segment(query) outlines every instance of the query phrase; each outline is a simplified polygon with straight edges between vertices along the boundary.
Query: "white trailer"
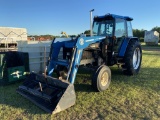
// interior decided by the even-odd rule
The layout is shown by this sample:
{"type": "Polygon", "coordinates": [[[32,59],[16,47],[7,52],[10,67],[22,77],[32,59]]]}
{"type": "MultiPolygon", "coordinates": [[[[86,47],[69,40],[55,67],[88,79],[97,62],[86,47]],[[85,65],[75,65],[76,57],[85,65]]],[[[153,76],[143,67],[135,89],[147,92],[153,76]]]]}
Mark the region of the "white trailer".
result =
{"type": "Polygon", "coordinates": [[[25,28],[21,28],[5,27],[0,27],[0,51],[5,51],[15,49],[17,48],[17,41],[27,41],[27,30],[25,28]]]}
{"type": "Polygon", "coordinates": [[[156,31],[145,31],[144,42],[148,45],[158,45],[159,39],[159,33],[156,31]]]}

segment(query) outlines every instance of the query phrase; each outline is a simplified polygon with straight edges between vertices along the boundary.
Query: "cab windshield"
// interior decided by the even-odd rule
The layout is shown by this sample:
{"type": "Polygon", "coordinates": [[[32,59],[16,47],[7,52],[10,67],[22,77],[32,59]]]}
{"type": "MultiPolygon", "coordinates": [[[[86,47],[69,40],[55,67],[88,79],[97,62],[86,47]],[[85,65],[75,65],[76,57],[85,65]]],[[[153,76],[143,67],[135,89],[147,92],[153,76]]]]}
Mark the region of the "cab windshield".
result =
{"type": "Polygon", "coordinates": [[[96,36],[113,36],[113,32],[114,20],[106,20],[102,21],[94,21],[93,26],[93,35],[96,36]]]}

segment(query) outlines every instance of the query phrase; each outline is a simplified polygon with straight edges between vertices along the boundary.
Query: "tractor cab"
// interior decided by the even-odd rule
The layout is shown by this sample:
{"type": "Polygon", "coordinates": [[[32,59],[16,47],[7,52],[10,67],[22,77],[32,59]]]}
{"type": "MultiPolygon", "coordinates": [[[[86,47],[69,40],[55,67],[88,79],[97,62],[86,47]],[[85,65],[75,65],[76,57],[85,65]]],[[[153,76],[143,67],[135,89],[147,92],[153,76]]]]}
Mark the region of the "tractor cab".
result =
{"type": "Polygon", "coordinates": [[[100,16],[96,16],[94,17],[93,28],[93,36],[104,36],[108,39],[105,40],[108,45],[108,49],[110,49],[115,53],[120,53],[120,48],[124,39],[133,37],[133,34],[131,22],[133,19],[127,16],[122,16],[111,14],[106,14],[108,15],[100,16]]]}
{"type": "Polygon", "coordinates": [[[107,36],[109,37],[116,36],[116,38],[125,37],[133,37],[132,26],[131,27],[131,22],[133,19],[129,17],[125,16],[120,16],[112,14],[108,14],[104,16],[96,16],[94,17],[93,28],[93,35],[98,36],[107,36]]]}

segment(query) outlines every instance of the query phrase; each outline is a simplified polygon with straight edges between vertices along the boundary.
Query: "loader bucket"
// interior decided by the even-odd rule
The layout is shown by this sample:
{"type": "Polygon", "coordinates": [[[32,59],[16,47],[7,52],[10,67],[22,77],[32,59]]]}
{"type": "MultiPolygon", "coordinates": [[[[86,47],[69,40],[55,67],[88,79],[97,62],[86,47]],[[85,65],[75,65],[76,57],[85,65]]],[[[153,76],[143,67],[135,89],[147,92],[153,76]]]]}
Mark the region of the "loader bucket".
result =
{"type": "Polygon", "coordinates": [[[31,73],[26,79],[22,85],[18,87],[17,92],[34,103],[41,108],[50,113],[54,114],[61,111],[66,109],[70,107],[75,104],[76,97],[74,87],[74,85],[66,81],[55,79],[57,78],[48,77],[50,76],[45,77],[42,75],[37,74],[35,73],[31,73]]]}

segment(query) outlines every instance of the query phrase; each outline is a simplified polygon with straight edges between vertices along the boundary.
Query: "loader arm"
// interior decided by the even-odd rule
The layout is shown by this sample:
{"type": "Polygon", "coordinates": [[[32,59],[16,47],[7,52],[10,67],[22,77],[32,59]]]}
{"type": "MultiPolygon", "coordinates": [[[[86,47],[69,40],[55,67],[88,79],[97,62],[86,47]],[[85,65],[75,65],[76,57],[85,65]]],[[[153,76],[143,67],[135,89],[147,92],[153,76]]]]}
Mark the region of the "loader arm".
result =
{"type": "Polygon", "coordinates": [[[66,41],[57,41],[54,43],[52,48],[53,48],[50,63],[49,61],[48,72],[48,76],[52,76],[53,72],[58,64],[59,65],[66,66],[69,70],[68,69],[67,81],[68,79],[70,83],[74,84],[75,78],[78,70],[79,64],[80,66],[83,50],[89,46],[90,44],[94,43],[98,43],[105,39],[105,37],[101,36],[94,36],[92,37],[80,37],[76,40],[66,41]],[[70,63],[68,60],[64,59],[58,59],[58,58],[61,48],[64,48],[62,47],[68,48],[72,48],[70,49],[74,48],[73,49],[72,57],[70,63]]]}
{"type": "Polygon", "coordinates": [[[66,108],[70,107],[75,104],[76,97],[74,87],[74,83],[77,72],[79,65],[81,65],[85,62],[81,62],[82,54],[84,49],[88,47],[88,46],[93,43],[100,42],[106,37],[101,37],[95,36],[97,37],[80,37],[74,40],[66,39],[53,40],[50,58],[47,71],[48,75],[42,75],[34,73],[31,73],[26,79],[23,84],[18,87],[17,92],[37,105],[41,108],[48,112],[55,114],[56,113],[66,109],[66,108]],[[52,74],[58,65],[64,66],[68,68],[68,71],[66,80],[61,79],[52,77],[52,74]],[[61,57],[61,59],[59,59],[59,55],[62,51],[61,52],[62,47],[65,53],[67,49],[72,49],[72,56],[70,60],[66,59],[66,56],[61,57]]]}

